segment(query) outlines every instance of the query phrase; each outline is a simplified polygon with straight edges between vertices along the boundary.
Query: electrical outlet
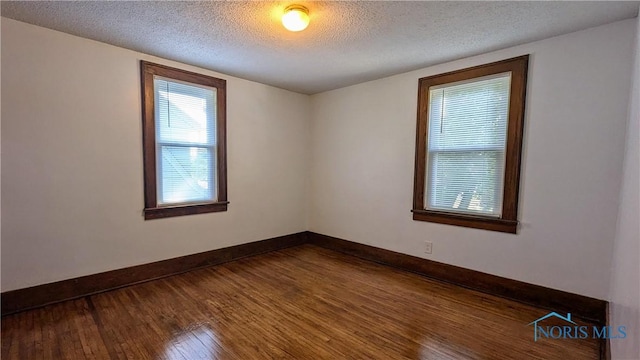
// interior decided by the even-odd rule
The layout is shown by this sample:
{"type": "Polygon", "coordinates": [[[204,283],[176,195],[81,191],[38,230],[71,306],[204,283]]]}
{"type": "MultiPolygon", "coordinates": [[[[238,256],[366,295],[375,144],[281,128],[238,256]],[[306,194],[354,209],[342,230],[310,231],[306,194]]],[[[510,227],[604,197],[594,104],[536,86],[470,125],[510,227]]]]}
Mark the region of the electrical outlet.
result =
{"type": "Polygon", "coordinates": [[[432,254],[432,242],[426,241],[425,242],[425,253],[428,254],[432,254]]]}

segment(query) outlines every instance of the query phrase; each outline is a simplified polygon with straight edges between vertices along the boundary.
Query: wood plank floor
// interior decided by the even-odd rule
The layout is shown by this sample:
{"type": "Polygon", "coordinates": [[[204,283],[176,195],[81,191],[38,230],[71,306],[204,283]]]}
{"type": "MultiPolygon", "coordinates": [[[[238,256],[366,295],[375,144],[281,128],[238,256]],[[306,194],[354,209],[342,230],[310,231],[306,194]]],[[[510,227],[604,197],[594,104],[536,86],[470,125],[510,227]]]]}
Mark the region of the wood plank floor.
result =
{"type": "Polygon", "coordinates": [[[597,340],[533,340],[533,328],[526,325],[548,311],[430,280],[420,276],[310,245],[303,245],[192,272],[12,315],[2,318],[2,359],[181,359],[501,359],[598,359],[599,345],[597,340]]]}

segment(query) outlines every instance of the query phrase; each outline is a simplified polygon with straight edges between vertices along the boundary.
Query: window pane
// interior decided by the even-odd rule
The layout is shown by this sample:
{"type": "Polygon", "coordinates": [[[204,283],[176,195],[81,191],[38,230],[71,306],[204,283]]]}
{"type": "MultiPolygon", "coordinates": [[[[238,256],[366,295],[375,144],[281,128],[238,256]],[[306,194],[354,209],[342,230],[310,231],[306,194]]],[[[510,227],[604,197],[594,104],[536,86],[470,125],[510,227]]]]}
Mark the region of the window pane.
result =
{"type": "Polygon", "coordinates": [[[436,210],[471,213],[500,217],[503,193],[504,155],[508,118],[510,83],[511,73],[504,73],[470,81],[430,88],[428,144],[428,163],[425,208],[436,210]]]}
{"type": "Polygon", "coordinates": [[[163,204],[208,201],[215,201],[217,196],[213,169],[215,169],[215,155],[212,148],[169,146],[159,146],[158,151],[161,156],[158,166],[158,172],[157,177],[159,181],[158,192],[158,202],[163,204]]]}
{"type": "Polygon", "coordinates": [[[426,209],[476,213],[486,215],[497,216],[501,214],[503,187],[503,151],[472,151],[470,152],[449,152],[431,153],[429,158],[431,171],[428,181],[428,193],[426,209]]]}
{"type": "Polygon", "coordinates": [[[157,141],[164,143],[183,143],[207,145],[215,145],[216,89],[207,88],[169,81],[161,78],[154,78],[157,141]]]}
{"type": "Polygon", "coordinates": [[[494,150],[503,149],[505,145],[509,103],[510,81],[511,77],[510,73],[506,73],[479,80],[440,87],[432,87],[430,90],[428,146],[430,151],[453,150],[478,150],[487,149],[494,150]]]}

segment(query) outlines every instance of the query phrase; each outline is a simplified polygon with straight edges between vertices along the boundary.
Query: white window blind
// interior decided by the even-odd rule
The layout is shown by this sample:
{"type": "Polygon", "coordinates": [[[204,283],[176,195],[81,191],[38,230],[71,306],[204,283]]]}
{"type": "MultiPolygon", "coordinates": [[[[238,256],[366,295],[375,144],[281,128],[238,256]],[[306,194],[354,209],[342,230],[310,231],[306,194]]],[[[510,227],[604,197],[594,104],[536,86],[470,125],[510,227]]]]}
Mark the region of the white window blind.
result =
{"type": "Polygon", "coordinates": [[[431,210],[466,213],[500,217],[502,209],[505,151],[508,119],[511,73],[504,73],[462,82],[429,87],[429,121],[428,128],[425,208],[431,210]]]}
{"type": "Polygon", "coordinates": [[[158,205],[210,202],[217,200],[216,155],[216,89],[184,83],[159,77],[154,77],[156,137],[156,172],[158,205]]]}

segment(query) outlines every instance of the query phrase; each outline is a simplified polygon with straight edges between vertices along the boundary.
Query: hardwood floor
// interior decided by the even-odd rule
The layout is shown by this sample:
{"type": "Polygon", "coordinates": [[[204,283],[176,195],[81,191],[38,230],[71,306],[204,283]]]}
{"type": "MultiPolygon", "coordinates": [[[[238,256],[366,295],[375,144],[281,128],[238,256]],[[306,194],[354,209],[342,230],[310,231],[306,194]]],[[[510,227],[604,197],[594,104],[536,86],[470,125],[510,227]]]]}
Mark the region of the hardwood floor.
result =
{"type": "Polygon", "coordinates": [[[431,280],[420,276],[310,245],[303,245],[125,288],[16,314],[2,318],[2,359],[185,359],[514,359],[599,359],[599,341],[591,339],[541,339],[533,342],[533,328],[527,324],[549,312],[544,310],[431,280]]]}

